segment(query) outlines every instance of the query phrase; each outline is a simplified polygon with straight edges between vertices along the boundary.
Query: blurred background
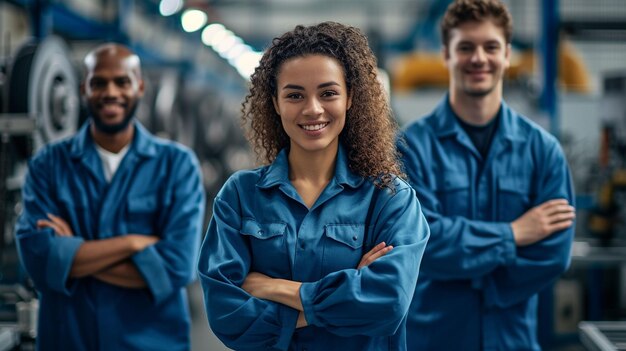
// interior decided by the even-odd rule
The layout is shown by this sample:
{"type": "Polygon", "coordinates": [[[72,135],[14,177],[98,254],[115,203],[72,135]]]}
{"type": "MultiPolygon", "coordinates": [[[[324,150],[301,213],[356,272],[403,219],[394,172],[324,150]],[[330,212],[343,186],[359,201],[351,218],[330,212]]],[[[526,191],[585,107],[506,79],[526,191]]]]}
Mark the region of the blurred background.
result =
{"type": "MultiPolygon", "coordinates": [[[[201,163],[208,202],[206,222],[210,216],[211,201],[225,180],[236,170],[253,167],[255,163],[239,126],[239,112],[251,73],[270,40],[297,25],[332,20],[357,26],[366,33],[376,56],[400,126],[429,113],[447,89],[448,74],[442,60],[438,24],[449,0],[108,0],[0,0],[0,350],[31,350],[36,340],[36,295],[16,256],[13,228],[20,211],[20,192],[28,158],[44,144],[72,135],[87,118],[79,97],[80,63],[87,51],[105,40],[128,44],[142,59],[146,91],[137,114],[138,119],[154,134],[181,142],[195,151],[201,163]]],[[[542,293],[538,330],[545,350],[626,350],[626,135],[626,0],[507,0],[514,20],[513,58],[505,79],[505,98],[512,107],[534,120],[560,140],[573,172],[577,195],[577,228],[570,271],[542,293]]],[[[200,288],[194,283],[189,291],[193,323],[193,350],[227,350],[208,329],[200,288]]]]}

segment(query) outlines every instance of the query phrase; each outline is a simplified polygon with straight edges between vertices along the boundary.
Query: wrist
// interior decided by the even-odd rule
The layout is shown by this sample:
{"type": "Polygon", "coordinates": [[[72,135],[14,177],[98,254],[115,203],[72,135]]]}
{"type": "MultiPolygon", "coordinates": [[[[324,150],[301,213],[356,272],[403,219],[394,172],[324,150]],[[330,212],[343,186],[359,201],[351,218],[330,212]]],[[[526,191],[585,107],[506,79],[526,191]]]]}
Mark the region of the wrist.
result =
{"type": "Polygon", "coordinates": [[[280,279],[276,279],[277,283],[273,285],[273,296],[277,299],[274,301],[281,303],[298,310],[303,311],[303,309],[299,293],[301,283],[295,281],[280,279]]]}

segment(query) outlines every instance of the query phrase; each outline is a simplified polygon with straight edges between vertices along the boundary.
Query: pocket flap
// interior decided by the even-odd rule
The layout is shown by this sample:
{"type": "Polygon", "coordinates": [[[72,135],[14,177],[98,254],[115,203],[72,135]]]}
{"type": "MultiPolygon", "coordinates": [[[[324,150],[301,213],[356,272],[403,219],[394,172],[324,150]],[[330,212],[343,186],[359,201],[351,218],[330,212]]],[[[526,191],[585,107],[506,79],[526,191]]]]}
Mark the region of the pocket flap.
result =
{"type": "Polygon", "coordinates": [[[286,227],[286,223],[282,223],[278,222],[274,223],[259,223],[255,220],[250,218],[244,218],[242,224],[242,226],[240,230],[240,234],[253,236],[260,239],[265,239],[277,236],[285,235],[284,234],[286,227]]]}
{"type": "Polygon", "coordinates": [[[142,195],[144,196],[133,197],[128,199],[128,209],[130,212],[147,213],[155,211],[157,206],[157,200],[155,194],[142,195]]]}
{"type": "Polygon", "coordinates": [[[511,176],[503,176],[498,178],[498,188],[504,191],[518,193],[523,194],[527,194],[529,190],[529,177],[511,176]]]}
{"type": "Polygon", "coordinates": [[[439,185],[439,189],[437,190],[444,191],[451,191],[469,188],[470,180],[467,174],[454,173],[452,174],[447,174],[440,178],[439,185]]]}
{"type": "Polygon", "coordinates": [[[325,235],[329,238],[346,245],[354,249],[362,248],[365,231],[364,230],[365,225],[360,224],[329,224],[325,226],[325,235]]]}

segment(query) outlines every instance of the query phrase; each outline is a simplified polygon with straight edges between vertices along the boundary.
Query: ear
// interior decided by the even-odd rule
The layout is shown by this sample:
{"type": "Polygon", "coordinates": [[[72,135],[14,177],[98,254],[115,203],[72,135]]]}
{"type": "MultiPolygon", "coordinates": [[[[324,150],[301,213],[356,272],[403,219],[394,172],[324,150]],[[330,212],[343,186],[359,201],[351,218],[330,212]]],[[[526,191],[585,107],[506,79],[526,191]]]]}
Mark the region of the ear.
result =
{"type": "Polygon", "coordinates": [[[508,43],[505,48],[505,68],[507,68],[507,70],[510,66],[510,61],[512,48],[510,43],[508,43]]]}
{"type": "Polygon", "coordinates": [[[274,96],[272,96],[272,100],[274,107],[275,110],[277,114],[278,115],[280,116],[279,108],[277,98],[274,96]]]}
{"type": "Polygon", "coordinates": [[[448,45],[443,45],[442,48],[442,56],[445,62],[447,62],[450,58],[449,49],[448,45]]]}
{"type": "Polygon", "coordinates": [[[139,97],[143,97],[145,89],[144,81],[143,79],[139,79],[138,86],[138,95],[139,97]]]}
{"type": "Polygon", "coordinates": [[[350,92],[347,99],[347,106],[346,111],[350,109],[352,105],[352,92],[350,92]]]}

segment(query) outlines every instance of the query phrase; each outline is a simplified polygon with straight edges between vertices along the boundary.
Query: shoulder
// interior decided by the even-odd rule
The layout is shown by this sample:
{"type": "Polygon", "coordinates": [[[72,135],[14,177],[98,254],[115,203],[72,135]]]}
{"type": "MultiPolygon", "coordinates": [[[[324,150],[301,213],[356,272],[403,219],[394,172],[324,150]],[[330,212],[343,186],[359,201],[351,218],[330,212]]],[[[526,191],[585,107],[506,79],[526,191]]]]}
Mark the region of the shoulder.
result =
{"type": "Polygon", "coordinates": [[[155,150],[155,154],[157,158],[166,159],[170,159],[174,163],[182,166],[187,165],[197,167],[199,167],[199,162],[197,157],[193,150],[186,146],[178,142],[162,138],[152,135],[149,136],[152,145],[155,150]]]}
{"type": "Polygon", "coordinates": [[[268,166],[263,166],[257,168],[237,171],[228,178],[222,187],[217,196],[223,198],[235,193],[243,193],[250,194],[255,190],[258,183],[266,172],[267,172],[268,166]]]}
{"type": "Polygon", "coordinates": [[[418,119],[413,121],[406,125],[402,129],[402,133],[408,135],[416,135],[428,133],[432,133],[433,129],[433,123],[437,116],[434,110],[429,114],[421,117],[418,119]]]}
{"type": "Polygon", "coordinates": [[[36,165],[50,163],[56,164],[59,159],[62,159],[70,156],[71,147],[72,147],[73,140],[76,136],[71,137],[49,143],[45,145],[38,150],[34,154],[29,161],[30,164],[34,164],[36,165]]]}
{"type": "MultiPolygon", "coordinates": [[[[399,177],[395,175],[392,175],[393,179],[386,188],[378,188],[375,190],[382,194],[383,199],[401,198],[408,197],[415,197],[415,192],[411,185],[404,179],[399,177]]],[[[365,182],[370,184],[370,182],[365,182]]],[[[371,186],[376,186],[372,184],[371,186]]]]}
{"type": "Polygon", "coordinates": [[[544,128],[527,117],[511,109],[511,117],[515,132],[518,139],[522,139],[532,144],[545,148],[560,148],[560,144],[558,140],[544,128]]]}

